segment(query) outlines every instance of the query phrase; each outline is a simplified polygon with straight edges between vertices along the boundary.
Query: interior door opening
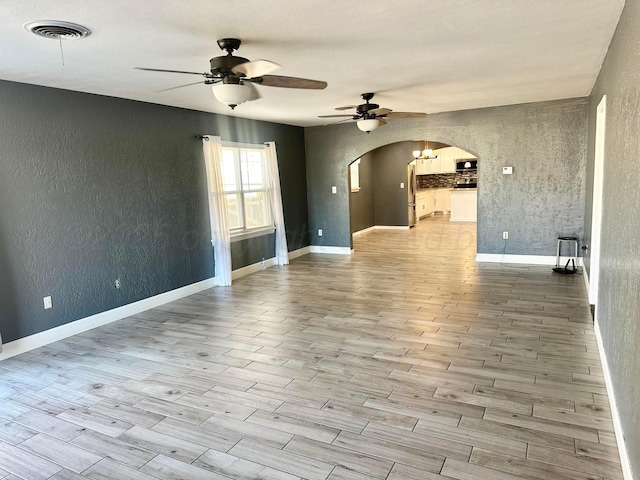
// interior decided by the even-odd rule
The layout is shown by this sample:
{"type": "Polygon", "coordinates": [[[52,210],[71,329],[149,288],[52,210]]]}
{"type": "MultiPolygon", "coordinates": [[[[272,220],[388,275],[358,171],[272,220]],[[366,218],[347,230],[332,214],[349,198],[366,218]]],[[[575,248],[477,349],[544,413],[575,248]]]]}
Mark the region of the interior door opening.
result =
{"type": "Polygon", "coordinates": [[[455,231],[455,224],[467,224],[466,232],[472,226],[473,238],[455,238],[455,242],[473,243],[474,254],[476,249],[477,202],[479,160],[471,153],[457,147],[433,141],[405,141],[383,146],[373,150],[352,162],[346,172],[349,176],[349,204],[351,241],[354,248],[353,238],[377,229],[396,230],[416,230],[415,235],[422,235],[435,248],[441,243],[436,237],[445,222],[450,223],[455,231]]]}
{"type": "Polygon", "coordinates": [[[588,295],[590,304],[593,305],[592,311],[595,320],[596,311],[595,306],[597,299],[599,287],[600,269],[602,205],[605,153],[606,109],[606,95],[603,96],[597,108],[596,121],[595,148],[593,190],[592,217],[590,255],[589,282],[589,290],[588,295]]]}

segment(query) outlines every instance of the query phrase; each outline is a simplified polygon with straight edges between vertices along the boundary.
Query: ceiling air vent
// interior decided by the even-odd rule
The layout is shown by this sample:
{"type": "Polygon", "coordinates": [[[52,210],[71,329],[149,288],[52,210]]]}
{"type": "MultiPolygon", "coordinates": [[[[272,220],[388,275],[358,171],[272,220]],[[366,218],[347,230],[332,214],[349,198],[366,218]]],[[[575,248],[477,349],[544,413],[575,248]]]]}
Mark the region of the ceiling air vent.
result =
{"type": "Polygon", "coordinates": [[[46,38],[58,40],[59,39],[77,39],[89,36],[91,32],[88,28],[74,23],[54,20],[42,20],[40,21],[30,22],[24,25],[25,29],[39,36],[46,38]]]}

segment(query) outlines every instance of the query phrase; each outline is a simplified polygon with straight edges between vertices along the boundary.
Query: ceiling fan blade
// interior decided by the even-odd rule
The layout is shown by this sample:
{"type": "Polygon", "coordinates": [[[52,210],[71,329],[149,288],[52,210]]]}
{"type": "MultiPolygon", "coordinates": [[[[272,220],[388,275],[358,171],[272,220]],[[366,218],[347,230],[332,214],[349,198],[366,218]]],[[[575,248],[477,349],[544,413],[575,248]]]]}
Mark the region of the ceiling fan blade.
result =
{"type": "Polygon", "coordinates": [[[253,84],[246,82],[248,83],[243,83],[246,85],[250,87],[251,91],[250,95],[247,101],[251,101],[260,99],[261,95],[257,88],[253,84]]]}
{"type": "Polygon", "coordinates": [[[232,68],[231,71],[235,74],[242,74],[248,78],[260,77],[271,73],[281,68],[279,64],[266,60],[258,60],[242,63],[232,68]]]}
{"type": "Polygon", "coordinates": [[[345,106],[335,107],[334,110],[341,111],[350,109],[354,109],[357,107],[354,105],[347,105],[349,106],[345,106]]]}
{"type": "Polygon", "coordinates": [[[380,116],[389,114],[389,113],[393,111],[391,109],[383,108],[375,108],[377,109],[368,110],[367,113],[372,114],[376,114],[374,115],[380,116]]]}
{"type": "Polygon", "coordinates": [[[394,112],[396,111],[386,114],[387,119],[388,118],[417,118],[424,117],[428,114],[420,112],[394,112]]]}
{"type": "Polygon", "coordinates": [[[152,68],[134,67],[134,69],[136,69],[146,71],[160,72],[169,73],[173,73],[190,74],[199,75],[207,77],[211,73],[205,72],[204,73],[185,71],[176,70],[156,69],[152,68]]]}
{"type": "Polygon", "coordinates": [[[157,90],[153,93],[157,93],[169,91],[185,87],[204,83],[203,81],[197,81],[199,82],[195,82],[167,88],[158,90],[157,90]]]}
{"type": "Polygon", "coordinates": [[[341,117],[349,118],[353,117],[353,115],[349,114],[338,114],[334,115],[321,115],[317,117],[320,118],[343,118],[341,117]]]}
{"type": "Polygon", "coordinates": [[[327,83],[323,81],[320,81],[294,77],[271,75],[264,75],[264,76],[245,80],[266,86],[288,88],[311,89],[323,89],[327,87],[327,83]]]}
{"type": "Polygon", "coordinates": [[[382,126],[387,124],[388,123],[384,118],[378,117],[377,118],[379,122],[379,126],[382,126]]]}

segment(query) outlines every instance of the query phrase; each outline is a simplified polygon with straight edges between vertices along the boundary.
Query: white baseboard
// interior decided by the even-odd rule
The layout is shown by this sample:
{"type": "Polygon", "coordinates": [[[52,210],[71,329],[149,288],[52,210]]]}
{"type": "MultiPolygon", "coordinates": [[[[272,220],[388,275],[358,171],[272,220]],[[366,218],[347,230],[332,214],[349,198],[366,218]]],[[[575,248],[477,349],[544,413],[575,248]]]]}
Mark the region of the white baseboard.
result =
{"type": "Polygon", "coordinates": [[[352,233],[352,237],[354,237],[369,233],[375,230],[409,230],[411,226],[395,226],[379,225],[375,225],[352,233]]]}
{"type": "Polygon", "coordinates": [[[614,430],[618,448],[624,480],[633,480],[631,464],[626,444],[624,438],[624,433],[617,404],[612,380],[606,354],[602,340],[599,324],[596,317],[594,328],[599,352],[605,380],[606,388],[611,410],[614,426],[614,430]]]}
{"type": "MultiPolygon", "coordinates": [[[[476,253],[476,262],[502,263],[515,264],[545,265],[554,266],[556,265],[556,256],[526,255],[502,254],[498,254],[476,253]]],[[[560,257],[561,266],[565,265],[567,260],[572,257],[560,257]]],[[[582,257],[578,257],[576,267],[583,266],[582,257]]]]}
{"type": "MultiPolygon", "coordinates": [[[[276,265],[275,257],[264,260],[264,265],[260,262],[237,269],[232,271],[232,280],[236,280],[238,279],[276,265]]],[[[308,246],[288,253],[289,260],[291,260],[310,253],[310,247],[308,246]]]]}
{"type": "Polygon", "coordinates": [[[307,246],[300,249],[289,252],[289,259],[292,260],[308,254],[312,251],[311,250],[310,246],[307,246]]]}
{"type": "Polygon", "coordinates": [[[275,265],[275,257],[264,260],[264,265],[260,262],[237,269],[232,271],[232,281],[236,280],[251,274],[265,269],[275,265]]]}
{"type": "Polygon", "coordinates": [[[346,255],[351,255],[354,251],[349,247],[326,246],[310,245],[310,252],[313,253],[339,254],[346,255]]]}
{"type": "Polygon", "coordinates": [[[367,228],[366,228],[352,233],[352,237],[354,237],[362,235],[370,232],[376,229],[376,226],[372,226],[367,228]]]}
{"type": "Polygon", "coordinates": [[[86,331],[142,312],[214,287],[214,279],[211,278],[126,305],[87,317],[35,334],[8,343],[2,346],[2,351],[0,355],[0,360],[6,359],[86,331]]]}
{"type": "Polygon", "coordinates": [[[409,230],[411,226],[396,226],[380,225],[376,225],[374,228],[377,230],[409,230]]]}
{"type": "Polygon", "coordinates": [[[450,222],[468,222],[477,223],[477,218],[473,217],[470,217],[466,218],[452,218],[451,217],[450,222]]]}

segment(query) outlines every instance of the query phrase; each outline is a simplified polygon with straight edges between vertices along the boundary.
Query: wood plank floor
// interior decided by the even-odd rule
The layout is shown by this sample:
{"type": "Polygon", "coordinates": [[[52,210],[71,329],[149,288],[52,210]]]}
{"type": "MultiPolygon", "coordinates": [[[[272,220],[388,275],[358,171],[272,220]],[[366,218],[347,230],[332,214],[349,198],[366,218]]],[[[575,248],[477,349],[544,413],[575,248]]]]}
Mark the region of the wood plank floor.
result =
{"type": "Polygon", "coordinates": [[[356,238],[354,256],[312,254],[241,279],[229,288],[216,288],[0,362],[0,479],[217,479],[308,480],[551,479],[622,479],[608,401],[582,277],[553,274],[550,268],[475,263],[475,224],[449,223],[447,216],[422,220],[410,231],[374,231],[356,238]]]}

